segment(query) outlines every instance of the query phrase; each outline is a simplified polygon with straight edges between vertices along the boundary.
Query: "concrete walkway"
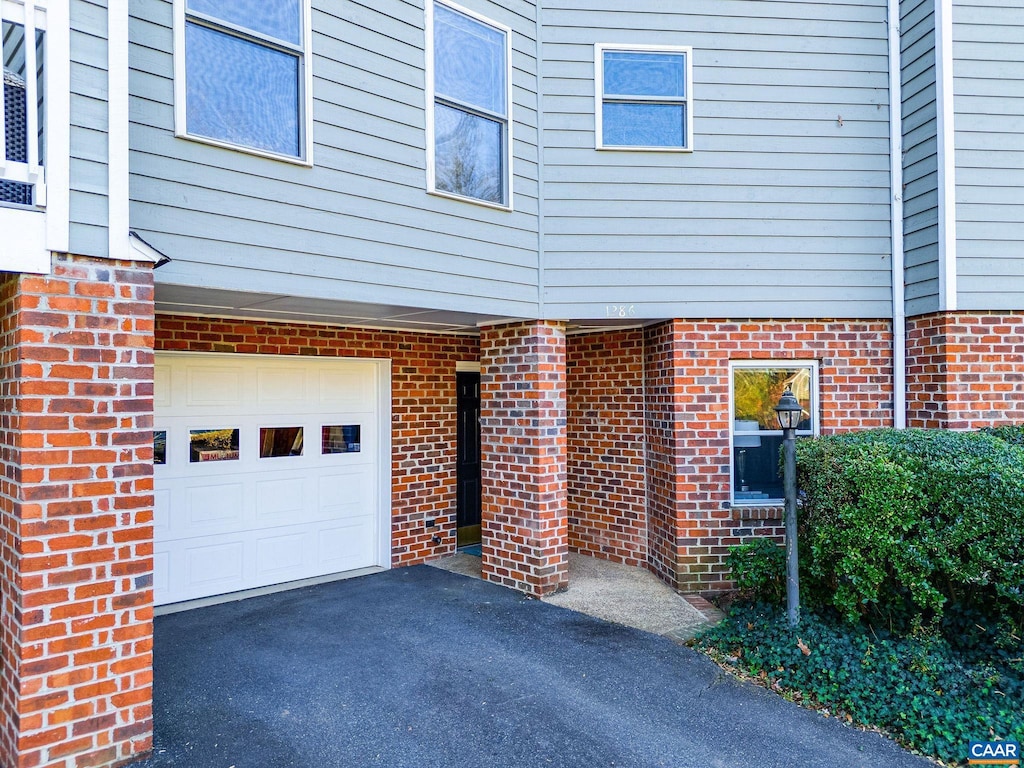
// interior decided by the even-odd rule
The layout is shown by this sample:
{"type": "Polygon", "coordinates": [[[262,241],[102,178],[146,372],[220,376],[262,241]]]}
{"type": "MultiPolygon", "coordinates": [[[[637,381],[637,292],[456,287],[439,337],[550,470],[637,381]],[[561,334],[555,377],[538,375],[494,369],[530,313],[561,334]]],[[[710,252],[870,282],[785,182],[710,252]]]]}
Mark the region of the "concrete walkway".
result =
{"type": "Polygon", "coordinates": [[[498,586],[426,566],[416,566],[158,617],[155,623],[155,754],[139,768],[431,768],[556,766],[560,768],[719,768],[754,765],[764,768],[924,768],[931,764],[875,734],[857,731],[727,675],[706,658],[663,637],[569,611],[498,586]]]}
{"type": "MultiPolygon", "coordinates": [[[[685,642],[704,626],[721,618],[721,613],[701,598],[689,598],[698,608],[646,569],[618,564],[579,554],[569,554],[569,591],[544,598],[544,602],[608,621],[668,637],[678,642],[685,642]]],[[[480,579],[481,558],[459,553],[433,561],[429,565],[480,579]]]]}

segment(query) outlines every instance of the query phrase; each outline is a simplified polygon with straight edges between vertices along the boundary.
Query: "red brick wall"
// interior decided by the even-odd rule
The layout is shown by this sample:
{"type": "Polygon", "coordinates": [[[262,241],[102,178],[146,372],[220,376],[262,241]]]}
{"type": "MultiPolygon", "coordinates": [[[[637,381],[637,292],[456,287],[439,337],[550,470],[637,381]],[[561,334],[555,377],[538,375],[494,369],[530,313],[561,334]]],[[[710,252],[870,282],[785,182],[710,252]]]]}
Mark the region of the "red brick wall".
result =
{"type": "Polygon", "coordinates": [[[759,532],[777,531],[779,514],[740,506],[730,510],[729,401],[729,360],[759,360],[815,359],[819,361],[821,432],[830,433],[892,425],[893,382],[890,323],[883,321],[674,321],[647,329],[648,481],[652,569],[684,591],[717,591],[730,587],[723,562],[729,546],[759,532]]]}
{"type": "Polygon", "coordinates": [[[481,339],[481,402],[483,578],[538,596],[564,589],[568,583],[568,537],[566,487],[566,367],[564,326],[556,322],[540,321],[482,328],[481,339]]]}
{"type": "Polygon", "coordinates": [[[1024,314],[956,312],[935,314],[909,319],[907,325],[907,412],[908,426],[933,428],[970,429],[1004,423],[1024,423],[1024,314]]]}
{"type": "Polygon", "coordinates": [[[456,460],[457,411],[455,361],[478,361],[480,344],[473,338],[394,331],[336,328],[322,326],[158,315],[155,342],[158,351],[178,351],[377,358],[389,358],[392,362],[392,564],[409,565],[455,551],[456,460]],[[434,528],[426,528],[428,518],[437,521],[434,528]]]}
{"type": "Polygon", "coordinates": [[[645,565],[647,560],[647,530],[645,462],[644,340],[642,329],[571,336],[567,339],[567,415],[569,544],[571,550],[630,565],[645,565]]]}
{"type": "Polygon", "coordinates": [[[152,621],[152,269],[125,263],[57,256],[50,276],[7,275],[0,294],[0,401],[0,569],[0,597],[3,601],[0,764],[19,767],[109,765],[151,749],[152,621]]]}

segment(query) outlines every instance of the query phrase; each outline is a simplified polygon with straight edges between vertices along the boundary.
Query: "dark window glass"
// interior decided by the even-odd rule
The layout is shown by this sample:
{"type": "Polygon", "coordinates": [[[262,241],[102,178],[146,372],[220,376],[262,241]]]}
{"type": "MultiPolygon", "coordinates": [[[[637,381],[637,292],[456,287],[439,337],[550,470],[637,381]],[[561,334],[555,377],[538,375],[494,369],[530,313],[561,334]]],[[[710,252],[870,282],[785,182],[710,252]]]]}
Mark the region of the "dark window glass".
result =
{"type": "Polygon", "coordinates": [[[503,157],[503,127],[500,122],[438,104],[435,110],[435,186],[439,190],[501,204],[503,198],[502,163],[503,157]]]}
{"type": "Polygon", "coordinates": [[[322,427],[322,454],[361,452],[360,431],[360,425],[330,425],[322,427]]]}
{"type": "Polygon", "coordinates": [[[162,465],[166,464],[166,448],[167,432],[163,430],[158,431],[154,431],[153,443],[154,445],[154,465],[162,465]]]}
{"type": "Polygon", "coordinates": [[[260,457],[264,458],[288,456],[300,456],[303,452],[303,427],[272,427],[260,429],[260,457]]]}
{"type": "Polygon", "coordinates": [[[503,205],[507,198],[507,163],[508,98],[506,33],[441,4],[435,4],[433,35],[434,85],[434,186],[436,190],[503,205]]]}
{"type": "Polygon", "coordinates": [[[767,367],[735,367],[733,372],[733,499],[739,503],[753,503],[775,501],[783,499],[782,479],[779,473],[779,458],[782,441],[782,436],[774,409],[785,390],[790,387],[804,410],[797,435],[812,435],[814,428],[814,416],[812,371],[811,367],[767,367]]]}

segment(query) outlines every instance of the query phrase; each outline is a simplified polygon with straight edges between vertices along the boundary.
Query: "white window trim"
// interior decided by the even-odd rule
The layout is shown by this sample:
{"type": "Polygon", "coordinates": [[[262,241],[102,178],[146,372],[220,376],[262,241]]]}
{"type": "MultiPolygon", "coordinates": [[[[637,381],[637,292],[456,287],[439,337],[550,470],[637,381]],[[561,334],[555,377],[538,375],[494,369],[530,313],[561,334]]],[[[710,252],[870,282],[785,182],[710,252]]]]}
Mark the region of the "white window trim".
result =
{"type": "Polygon", "coordinates": [[[187,133],[185,32],[186,12],[186,0],[174,0],[174,31],[173,36],[175,136],[199,143],[237,151],[252,155],[308,167],[313,166],[313,84],[312,13],[311,0],[300,0],[302,19],[302,53],[301,57],[302,75],[300,82],[300,145],[303,157],[296,157],[203,136],[187,133]]]}
{"type": "MultiPolygon", "coordinates": [[[[730,502],[733,507],[778,507],[784,504],[784,499],[758,500],[736,499],[734,455],[734,372],[738,369],[791,368],[809,368],[811,372],[811,394],[813,414],[811,431],[801,430],[796,434],[807,436],[816,436],[820,434],[820,380],[819,361],[811,359],[773,359],[730,360],[729,364],[728,401],[729,468],[728,469],[730,502]]],[[[759,430],[759,434],[782,435],[782,429],[776,430],[759,430]]]]}
{"type": "Polygon", "coordinates": [[[692,87],[693,51],[692,46],[674,46],[658,45],[597,43],[595,47],[595,149],[605,151],[692,153],[694,141],[693,130],[693,107],[692,87]],[[684,104],[685,114],[685,146],[681,147],[614,145],[605,145],[603,138],[603,105],[604,101],[603,60],[605,52],[680,53],[685,56],[685,97],[679,101],[684,104]]]}
{"type": "MultiPolygon", "coordinates": [[[[62,0],[0,0],[0,15],[6,20],[45,31],[44,68],[46,99],[44,119],[45,157],[43,164],[24,164],[5,161],[0,151],[0,176],[7,180],[36,184],[35,206],[29,207],[0,205],[0,230],[6,238],[0,252],[0,271],[46,274],[51,271],[51,252],[66,252],[69,248],[70,162],[70,21],[68,3],[62,0]]],[[[37,119],[30,110],[30,122],[37,119]]],[[[38,130],[38,123],[29,130],[38,130]]],[[[34,45],[30,56],[34,56],[34,45]]]]}
{"type": "Polygon", "coordinates": [[[455,3],[439,0],[427,0],[425,14],[425,63],[426,97],[427,193],[441,197],[466,202],[494,209],[509,212],[513,211],[513,159],[512,68],[512,28],[455,3]],[[442,5],[503,33],[505,40],[505,115],[504,136],[505,152],[502,184],[506,203],[502,204],[436,189],[436,169],[434,115],[435,107],[434,20],[434,4],[442,5]]]}

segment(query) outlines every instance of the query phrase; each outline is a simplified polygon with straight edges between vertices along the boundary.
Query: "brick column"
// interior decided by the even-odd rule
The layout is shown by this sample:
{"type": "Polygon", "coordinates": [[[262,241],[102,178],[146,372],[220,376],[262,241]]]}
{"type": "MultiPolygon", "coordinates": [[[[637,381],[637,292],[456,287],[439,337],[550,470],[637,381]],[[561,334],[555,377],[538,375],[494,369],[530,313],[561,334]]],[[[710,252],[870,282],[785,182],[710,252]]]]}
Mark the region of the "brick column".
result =
{"type": "Polygon", "coordinates": [[[566,480],[567,451],[566,428],[566,366],[564,325],[556,322],[538,321],[483,328],[481,334],[482,537],[483,541],[482,573],[484,578],[539,597],[568,587],[568,530],[566,480]]]}
{"type": "Polygon", "coordinates": [[[928,428],[971,429],[1005,423],[1024,423],[1024,313],[997,313],[953,312],[909,318],[907,326],[907,426],[928,428]]]}
{"type": "Polygon", "coordinates": [[[685,555],[684,548],[697,543],[697,532],[690,536],[685,503],[685,493],[695,490],[697,481],[693,467],[687,462],[683,431],[686,396],[678,371],[683,367],[681,330],[674,321],[647,328],[645,335],[645,379],[647,463],[646,470],[647,483],[649,568],[669,584],[677,588],[694,590],[698,580],[696,572],[709,570],[708,566],[699,564],[695,555],[685,555]],[[693,585],[686,580],[692,575],[693,585]]]}
{"type": "Polygon", "coordinates": [[[151,749],[152,619],[152,411],[153,285],[150,265],[55,255],[50,276],[6,275],[0,282],[0,483],[0,600],[2,604],[0,688],[0,763],[7,768],[110,766],[151,749]]]}

